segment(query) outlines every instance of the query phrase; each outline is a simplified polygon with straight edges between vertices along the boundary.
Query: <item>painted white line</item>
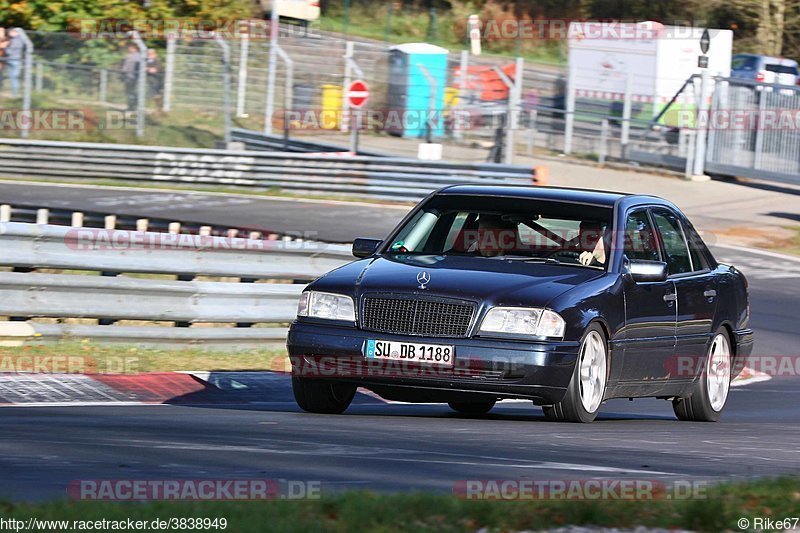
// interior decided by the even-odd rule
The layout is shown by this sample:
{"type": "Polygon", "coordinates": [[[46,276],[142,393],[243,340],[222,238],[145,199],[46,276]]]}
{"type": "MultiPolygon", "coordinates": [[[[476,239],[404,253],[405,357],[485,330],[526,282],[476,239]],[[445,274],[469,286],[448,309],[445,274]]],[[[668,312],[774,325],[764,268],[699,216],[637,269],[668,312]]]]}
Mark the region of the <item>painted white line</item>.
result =
{"type": "Polygon", "coordinates": [[[12,404],[0,403],[0,408],[39,407],[73,407],[96,406],[145,406],[168,405],[170,404],[123,401],[116,401],[112,402],[106,401],[75,401],[73,402],[37,402],[12,404]]]}
{"type": "Polygon", "coordinates": [[[767,257],[776,258],[793,262],[800,263],[800,257],[783,254],[776,252],[755,248],[734,245],[715,243],[709,247],[714,248],[715,247],[749,253],[756,255],[761,255],[767,257]]]}

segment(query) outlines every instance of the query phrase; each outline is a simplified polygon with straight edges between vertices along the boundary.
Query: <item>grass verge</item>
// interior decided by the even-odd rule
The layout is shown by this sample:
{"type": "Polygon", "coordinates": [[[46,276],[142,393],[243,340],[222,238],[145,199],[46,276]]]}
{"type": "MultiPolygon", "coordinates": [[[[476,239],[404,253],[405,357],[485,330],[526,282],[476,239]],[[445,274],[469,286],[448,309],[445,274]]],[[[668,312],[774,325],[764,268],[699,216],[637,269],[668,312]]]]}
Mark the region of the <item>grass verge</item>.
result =
{"type": "Polygon", "coordinates": [[[0,517],[26,520],[32,517],[47,520],[151,520],[155,518],[184,517],[226,518],[229,531],[245,532],[276,531],[294,532],[353,531],[392,532],[397,531],[450,531],[454,532],[535,530],[572,525],[587,525],[630,528],[638,526],[705,531],[739,531],[738,520],[747,517],[752,530],[757,517],[785,518],[800,516],[800,481],[796,478],[785,477],[745,483],[725,484],[708,489],[707,498],[686,500],[632,501],[607,500],[531,501],[473,501],[447,495],[423,493],[377,494],[357,490],[325,497],[319,500],[242,502],[159,502],[139,504],[62,501],[38,504],[0,503],[0,517]]]}
{"type": "Polygon", "coordinates": [[[94,344],[87,341],[66,341],[61,343],[15,347],[0,347],[0,372],[25,371],[32,360],[42,365],[41,372],[104,373],[130,373],[192,370],[215,371],[254,370],[285,370],[287,358],[285,348],[271,347],[223,351],[218,349],[202,347],[177,349],[166,349],[94,344]]]}

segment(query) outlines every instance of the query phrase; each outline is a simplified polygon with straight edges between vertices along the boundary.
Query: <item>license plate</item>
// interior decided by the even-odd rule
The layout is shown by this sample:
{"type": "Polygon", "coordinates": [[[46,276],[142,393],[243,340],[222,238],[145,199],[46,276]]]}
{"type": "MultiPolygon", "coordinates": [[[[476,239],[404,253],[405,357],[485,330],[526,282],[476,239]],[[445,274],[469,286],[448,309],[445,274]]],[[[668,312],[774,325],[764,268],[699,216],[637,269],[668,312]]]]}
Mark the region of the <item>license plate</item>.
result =
{"type": "Polygon", "coordinates": [[[372,359],[380,359],[404,361],[453,367],[454,363],[454,347],[450,345],[435,345],[379,340],[367,340],[364,349],[365,357],[372,359]]]}

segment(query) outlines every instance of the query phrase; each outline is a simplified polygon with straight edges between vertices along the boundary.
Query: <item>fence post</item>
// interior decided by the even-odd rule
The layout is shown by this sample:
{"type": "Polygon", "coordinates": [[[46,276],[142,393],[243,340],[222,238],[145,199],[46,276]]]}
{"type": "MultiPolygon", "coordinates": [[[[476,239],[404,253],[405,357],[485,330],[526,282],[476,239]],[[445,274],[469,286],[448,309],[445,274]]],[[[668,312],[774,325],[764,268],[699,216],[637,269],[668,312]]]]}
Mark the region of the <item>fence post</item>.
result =
{"type": "MultiPolygon", "coordinates": [[[[460,69],[459,92],[457,100],[458,105],[453,107],[457,114],[465,107],[466,101],[465,101],[468,84],[468,64],[469,52],[466,50],[462,50],[460,56],[460,69]]],[[[453,133],[455,139],[463,139],[463,132],[459,126],[457,125],[461,123],[461,117],[456,116],[454,122],[455,128],[453,133]]]]}
{"type": "Polygon", "coordinates": [[[572,146],[574,125],[575,103],[575,87],[576,67],[574,62],[570,62],[567,84],[565,119],[564,142],[564,154],[570,154],[572,150],[572,146]]]}
{"type": "Polygon", "coordinates": [[[766,107],[766,101],[769,94],[764,86],[762,90],[760,93],[756,93],[759,99],[758,110],[758,117],[757,126],[755,130],[755,141],[753,161],[753,168],[757,169],[761,168],[764,139],[763,129],[760,122],[764,119],[766,107]]]}
{"type": "Polygon", "coordinates": [[[137,88],[137,106],[136,129],[136,135],[139,139],[144,136],[145,117],[146,81],[146,70],[147,48],[145,44],[142,40],[138,32],[134,30],[132,33],[132,38],[139,50],[140,58],[138,71],[137,88]]]}
{"type": "Polygon", "coordinates": [[[351,61],[353,61],[354,49],[354,43],[348,40],[345,44],[344,64],[345,68],[342,89],[342,117],[340,129],[343,132],[348,131],[349,125],[349,100],[347,97],[347,90],[351,83],[351,61]]]}
{"type": "Polygon", "coordinates": [[[519,126],[519,116],[521,109],[521,92],[523,80],[524,59],[517,56],[515,66],[515,77],[513,85],[510,89],[509,96],[509,120],[507,125],[506,140],[507,149],[505,155],[505,164],[513,164],[514,157],[516,149],[515,142],[515,133],[519,126]]]}
{"type": "Polygon", "coordinates": [[[707,113],[708,109],[708,104],[707,100],[711,86],[711,82],[708,69],[703,69],[701,77],[700,100],[697,105],[699,126],[695,128],[696,134],[694,159],[692,180],[703,180],[707,145],[706,132],[708,121],[703,115],[707,113]]]}
{"type": "Polygon", "coordinates": [[[238,72],[237,103],[236,113],[238,117],[245,117],[245,112],[246,94],[248,70],[249,44],[249,32],[243,32],[240,37],[240,48],[238,72]]]}
{"type": "Polygon", "coordinates": [[[36,92],[41,92],[43,89],[43,63],[41,60],[36,62],[36,75],[35,79],[34,88],[36,92]]]}
{"type": "Polygon", "coordinates": [[[167,39],[165,75],[163,93],[162,111],[167,112],[171,110],[171,99],[173,88],[173,83],[175,60],[175,55],[176,39],[174,35],[170,34],[167,39]]]}
{"type": "Polygon", "coordinates": [[[284,108],[283,118],[284,124],[284,149],[288,151],[289,135],[290,127],[289,118],[291,113],[293,102],[293,90],[294,68],[294,62],[282,48],[278,46],[276,51],[284,63],[285,75],[284,100],[283,104],[284,108]]]}
{"type": "Polygon", "coordinates": [[[621,132],[621,155],[624,160],[627,150],[627,146],[629,142],[630,128],[632,105],[632,92],[633,74],[629,66],[626,77],[625,93],[624,97],[621,132]]]}
{"type": "Polygon", "coordinates": [[[269,135],[272,133],[272,117],[274,110],[275,84],[277,61],[278,31],[279,29],[278,23],[277,2],[273,1],[272,4],[270,22],[270,44],[268,70],[267,90],[265,110],[265,115],[264,134],[269,135]]]}
{"type": "MultiPolygon", "coordinates": [[[[19,34],[23,41],[25,46],[24,69],[25,69],[23,95],[22,110],[23,116],[29,116],[31,104],[32,78],[33,59],[34,47],[32,42],[23,29],[18,29],[19,34]]],[[[20,134],[22,138],[28,138],[30,131],[30,120],[23,120],[21,126],[20,134]]]]}
{"type": "Polygon", "coordinates": [[[102,103],[106,103],[107,99],[107,78],[108,73],[107,69],[100,69],[99,96],[99,101],[102,103]]]}
{"type": "Polygon", "coordinates": [[[230,49],[228,43],[217,34],[215,32],[214,40],[222,50],[223,56],[223,103],[224,125],[224,142],[227,149],[231,139],[231,80],[230,49]]]}
{"type": "Polygon", "coordinates": [[[607,155],[607,148],[609,129],[609,122],[608,118],[603,118],[601,123],[600,146],[598,157],[598,162],[602,167],[605,163],[607,155]]]}

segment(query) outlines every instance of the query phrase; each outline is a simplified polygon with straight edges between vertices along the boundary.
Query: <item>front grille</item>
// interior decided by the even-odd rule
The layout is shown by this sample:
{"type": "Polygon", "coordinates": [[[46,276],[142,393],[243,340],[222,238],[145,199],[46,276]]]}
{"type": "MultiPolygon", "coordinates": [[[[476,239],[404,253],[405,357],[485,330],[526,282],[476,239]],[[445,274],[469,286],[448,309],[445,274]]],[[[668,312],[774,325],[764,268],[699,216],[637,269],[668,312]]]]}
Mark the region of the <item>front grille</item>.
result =
{"type": "Polygon", "coordinates": [[[365,297],[362,318],[362,328],[387,333],[442,337],[467,337],[476,305],[470,302],[455,302],[385,297],[365,297]]]}

